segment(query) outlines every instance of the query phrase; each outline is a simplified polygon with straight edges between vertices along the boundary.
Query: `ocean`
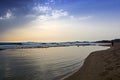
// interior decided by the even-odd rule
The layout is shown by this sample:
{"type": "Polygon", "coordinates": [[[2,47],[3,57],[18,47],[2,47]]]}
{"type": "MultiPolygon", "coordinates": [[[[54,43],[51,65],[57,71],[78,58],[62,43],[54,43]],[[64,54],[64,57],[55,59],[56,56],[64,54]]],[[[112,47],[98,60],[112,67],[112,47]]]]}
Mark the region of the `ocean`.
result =
{"type": "Polygon", "coordinates": [[[59,47],[43,48],[39,48],[21,49],[13,49],[1,50],[0,53],[0,80],[59,80],[73,73],[79,69],[82,65],[84,61],[84,60],[90,53],[94,51],[107,49],[110,47],[100,46],[81,46],[79,47],[73,46],[69,47],[59,47]]]}

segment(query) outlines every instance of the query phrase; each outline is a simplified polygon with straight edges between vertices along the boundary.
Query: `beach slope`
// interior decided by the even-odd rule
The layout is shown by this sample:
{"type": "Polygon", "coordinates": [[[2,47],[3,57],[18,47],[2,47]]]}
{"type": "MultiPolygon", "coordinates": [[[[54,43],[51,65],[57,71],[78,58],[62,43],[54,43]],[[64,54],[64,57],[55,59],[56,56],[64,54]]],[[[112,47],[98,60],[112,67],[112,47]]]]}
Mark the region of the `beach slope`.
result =
{"type": "Polygon", "coordinates": [[[75,73],[67,78],[63,80],[120,80],[120,45],[117,45],[107,50],[99,51],[94,52],[89,55],[86,59],[83,65],[80,69],[80,70],[75,73]]]}

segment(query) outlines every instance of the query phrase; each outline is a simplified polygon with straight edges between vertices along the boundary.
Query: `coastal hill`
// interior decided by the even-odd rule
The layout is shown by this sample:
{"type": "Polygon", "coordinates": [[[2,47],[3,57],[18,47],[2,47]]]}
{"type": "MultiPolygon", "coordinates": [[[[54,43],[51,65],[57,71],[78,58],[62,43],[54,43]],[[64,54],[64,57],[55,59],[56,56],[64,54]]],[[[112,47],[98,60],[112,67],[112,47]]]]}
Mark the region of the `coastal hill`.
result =
{"type": "Polygon", "coordinates": [[[115,39],[111,40],[105,40],[95,41],[95,43],[111,43],[111,41],[115,42],[116,43],[120,42],[120,39],[115,39]]]}
{"type": "MultiPolygon", "coordinates": [[[[116,43],[114,46],[107,50],[99,51],[94,52],[89,55],[86,59],[83,65],[80,69],[80,70],[75,73],[69,77],[63,80],[120,80],[120,43],[116,43]]],[[[119,42],[118,39],[117,41],[119,42]]]]}

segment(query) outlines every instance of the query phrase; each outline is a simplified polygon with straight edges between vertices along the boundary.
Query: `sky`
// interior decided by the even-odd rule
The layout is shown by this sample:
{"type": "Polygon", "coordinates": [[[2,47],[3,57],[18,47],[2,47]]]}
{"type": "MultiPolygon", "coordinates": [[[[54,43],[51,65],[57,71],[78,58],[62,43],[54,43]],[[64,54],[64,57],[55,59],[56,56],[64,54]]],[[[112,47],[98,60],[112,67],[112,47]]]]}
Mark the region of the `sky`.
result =
{"type": "Polygon", "coordinates": [[[120,0],[0,0],[0,41],[3,42],[7,41],[12,42],[17,41],[17,42],[21,41],[25,41],[50,42],[69,41],[86,41],[105,40],[112,40],[110,39],[120,38],[120,0]]]}

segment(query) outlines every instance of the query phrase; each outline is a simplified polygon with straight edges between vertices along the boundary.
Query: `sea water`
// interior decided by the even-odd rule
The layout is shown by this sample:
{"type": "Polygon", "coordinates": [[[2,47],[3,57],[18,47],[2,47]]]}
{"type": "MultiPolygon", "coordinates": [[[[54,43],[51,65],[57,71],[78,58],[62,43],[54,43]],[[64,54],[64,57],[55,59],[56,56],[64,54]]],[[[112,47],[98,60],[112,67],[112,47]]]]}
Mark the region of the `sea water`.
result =
{"type": "Polygon", "coordinates": [[[39,48],[21,49],[12,49],[4,50],[0,51],[0,80],[59,80],[64,77],[70,74],[79,69],[82,65],[84,60],[90,53],[94,51],[108,49],[108,47],[100,46],[81,46],[79,47],[74,46],[70,47],[59,47],[43,48],[39,48]]]}

